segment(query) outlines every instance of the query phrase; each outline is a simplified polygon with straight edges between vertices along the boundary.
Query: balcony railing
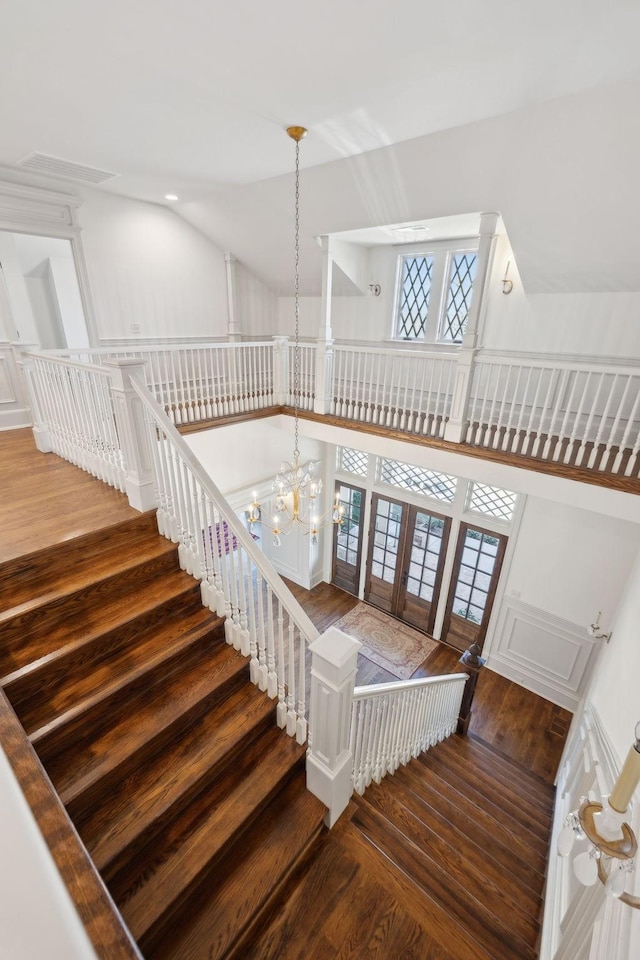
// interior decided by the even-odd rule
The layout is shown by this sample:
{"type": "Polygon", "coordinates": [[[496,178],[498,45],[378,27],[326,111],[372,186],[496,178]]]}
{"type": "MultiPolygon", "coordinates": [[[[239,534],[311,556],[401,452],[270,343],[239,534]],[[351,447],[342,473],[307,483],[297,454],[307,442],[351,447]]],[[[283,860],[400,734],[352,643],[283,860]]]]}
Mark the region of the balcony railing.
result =
{"type": "Polygon", "coordinates": [[[175,425],[183,425],[283,405],[289,405],[411,435],[454,442],[602,473],[637,478],[640,471],[640,366],[557,361],[551,364],[531,357],[497,357],[471,351],[448,352],[366,346],[342,346],[318,350],[315,344],[301,343],[297,359],[298,393],[295,397],[296,360],[293,345],[286,337],[270,341],[147,348],[137,350],[109,348],[71,352],[57,351],[38,355],[78,361],[96,368],[121,358],[142,360],[148,389],[175,425]]]}

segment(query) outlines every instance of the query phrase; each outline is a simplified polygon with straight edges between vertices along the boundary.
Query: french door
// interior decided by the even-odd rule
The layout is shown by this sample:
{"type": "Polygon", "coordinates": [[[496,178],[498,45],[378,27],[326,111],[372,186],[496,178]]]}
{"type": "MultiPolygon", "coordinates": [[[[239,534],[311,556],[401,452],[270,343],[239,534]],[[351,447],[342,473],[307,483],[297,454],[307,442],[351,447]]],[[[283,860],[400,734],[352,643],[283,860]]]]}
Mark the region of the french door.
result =
{"type": "Polygon", "coordinates": [[[465,523],[461,523],[441,640],[461,650],[466,650],[475,641],[482,647],[485,637],[508,537],[465,523]]]}
{"type": "Polygon", "coordinates": [[[365,599],[383,610],[428,633],[432,634],[450,526],[450,519],[424,509],[374,494],[372,500],[372,510],[365,592],[365,599]]]}
{"type": "Polygon", "coordinates": [[[362,520],[364,519],[365,491],[360,488],[338,482],[336,489],[342,513],[342,522],[334,528],[334,540],[332,582],[337,586],[354,595],[358,595],[361,564],[362,540],[362,520]]]}

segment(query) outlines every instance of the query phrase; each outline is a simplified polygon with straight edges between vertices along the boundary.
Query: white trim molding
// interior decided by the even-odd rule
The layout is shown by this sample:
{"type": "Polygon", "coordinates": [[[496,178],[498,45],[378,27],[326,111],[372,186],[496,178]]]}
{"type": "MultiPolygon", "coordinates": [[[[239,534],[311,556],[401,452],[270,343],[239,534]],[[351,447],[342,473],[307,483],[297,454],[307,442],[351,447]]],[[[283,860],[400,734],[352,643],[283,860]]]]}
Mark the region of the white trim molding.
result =
{"type": "MultiPolygon", "coordinates": [[[[558,836],[568,814],[578,808],[582,795],[597,799],[609,793],[620,769],[620,762],[598,714],[593,706],[587,702],[580,718],[575,718],[564,750],[557,781],[556,803],[550,850],[540,954],[540,960],[637,960],[632,939],[640,927],[640,913],[613,897],[607,897],[600,882],[591,887],[582,886],[574,877],[571,858],[559,858],[556,853],[558,836]]],[[[636,795],[631,825],[637,833],[640,826],[640,805],[636,795]]],[[[636,894],[639,885],[636,877],[636,894]]]]}
{"type": "Polygon", "coordinates": [[[489,668],[574,713],[584,696],[587,684],[600,643],[586,633],[585,628],[512,597],[505,597],[501,607],[488,661],[489,668]]]}
{"type": "Polygon", "coordinates": [[[77,220],[77,210],[84,201],[76,194],[62,193],[0,179],[0,230],[70,240],[90,343],[93,347],[98,343],[93,305],[87,268],[81,241],[81,229],[77,220]]]}

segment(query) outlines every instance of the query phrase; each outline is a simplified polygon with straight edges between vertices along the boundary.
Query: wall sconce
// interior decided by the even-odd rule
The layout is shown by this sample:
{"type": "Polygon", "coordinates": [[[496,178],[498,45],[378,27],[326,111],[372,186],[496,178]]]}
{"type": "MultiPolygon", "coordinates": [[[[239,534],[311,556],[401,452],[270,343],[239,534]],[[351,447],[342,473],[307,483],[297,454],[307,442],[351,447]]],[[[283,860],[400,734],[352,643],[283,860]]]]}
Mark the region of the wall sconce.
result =
{"type": "Polygon", "coordinates": [[[625,892],[626,881],[634,868],[634,857],[637,851],[637,841],[634,833],[626,819],[630,812],[629,805],[640,779],[640,721],[635,728],[635,742],[631,747],[619,776],[609,797],[602,798],[602,802],[595,802],[586,797],[582,798],[579,810],[568,815],[558,838],[558,855],[568,857],[576,843],[588,842],[586,848],[578,853],[573,862],[574,874],[584,886],[591,886],[599,880],[603,883],[607,895],[616,897],[633,908],[640,908],[640,898],[625,892]]]}
{"type": "Polygon", "coordinates": [[[381,292],[381,285],[372,281],[369,285],[369,294],[376,297],[380,296],[381,292]]]}
{"type": "Polygon", "coordinates": [[[598,612],[594,622],[588,626],[587,631],[588,635],[595,639],[604,639],[608,644],[612,636],[612,631],[606,633],[601,631],[600,621],[601,611],[598,612]]]}
{"type": "Polygon", "coordinates": [[[508,273],[510,265],[510,261],[508,261],[506,266],[505,273],[502,283],[503,288],[502,290],[503,294],[508,295],[512,292],[513,288],[513,281],[508,278],[508,273]]]}

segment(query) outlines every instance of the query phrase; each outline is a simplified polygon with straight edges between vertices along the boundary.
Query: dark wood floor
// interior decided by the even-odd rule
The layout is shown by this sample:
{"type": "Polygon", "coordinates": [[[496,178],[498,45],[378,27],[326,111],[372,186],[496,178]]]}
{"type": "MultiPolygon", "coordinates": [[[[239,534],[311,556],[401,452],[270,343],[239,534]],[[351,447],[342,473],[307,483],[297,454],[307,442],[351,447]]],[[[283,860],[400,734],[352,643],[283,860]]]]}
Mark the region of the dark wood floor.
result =
{"type": "Polygon", "coordinates": [[[0,550],[0,562],[28,554],[41,548],[66,541],[104,526],[134,517],[137,512],[129,506],[125,496],[102,482],[53,454],[41,454],[36,449],[31,428],[0,432],[0,550]]]}

